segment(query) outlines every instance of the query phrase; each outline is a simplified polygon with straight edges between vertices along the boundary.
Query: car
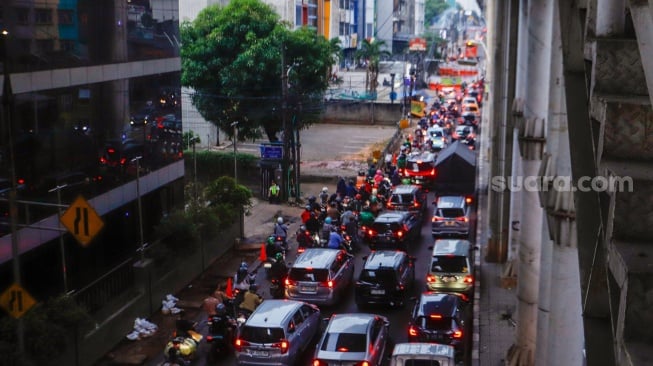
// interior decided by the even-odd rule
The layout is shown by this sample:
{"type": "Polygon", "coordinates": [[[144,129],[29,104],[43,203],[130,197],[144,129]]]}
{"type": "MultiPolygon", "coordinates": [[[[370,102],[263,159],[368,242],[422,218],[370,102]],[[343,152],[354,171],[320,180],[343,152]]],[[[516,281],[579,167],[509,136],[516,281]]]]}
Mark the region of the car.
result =
{"type": "Polygon", "coordinates": [[[427,138],[429,138],[431,147],[431,151],[439,151],[443,149],[447,146],[447,138],[443,128],[438,126],[432,126],[427,131],[427,138]]]}
{"type": "Polygon", "coordinates": [[[426,292],[421,294],[415,305],[411,314],[411,318],[408,328],[408,342],[420,342],[444,344],[453,346],[455,351],[455,358],[461,361],[465,353],[471,330],[467,328],[470,323],[470,317],[469,306],[460,297],[455,294],[434,292],[426,292]]]}
{"type": "Polygon", "coordinates": [[[435,166],[436,160],[436,155],[429,151],[418,151],[410,154],[407,158],[406,167],[402,172],[402,176],[410,178],[412,184],[420,187],[424,186],[428,187],[432,186],[436,178],[436,170],[435,166]]]}
{"type": "Polygon", "coordinates": [[[347,295],[346,291],[353,282],[355,258],[342,249],[319,248],[308,248],[300,254],[290,268],[288,276],[285,280],[287,298],[293,300],[304,301],[319,305],[332,305],[338,302],[342,297],[347,295]]]}
{"type": "Polygon", "coordinates": [[[364,258],[365,262],[363,268],[355,285],[355,300],[359,309],[371,304],[378,304],[403,307],[408,297],[409,292],[413,287],[415,276],[415,271],[414,262],[415,258],[402,251],[386,250],[373,251],[364,258]]]}
{"type": "Polygon", "coordinates": [[[443,195],[435,197],[433,214],[431,219],[432,233],[433,237],[448,235],[454,235],[466,237],[470,234],[471,197],[456,195],[443,195]]]}
{"type": "Polygon", "coordinates": [[[457,125],[452,135],[452,140],[456,140],[463,139],[467,138],[470,134],[474,138],[476,134],[475,135],[475,130],[473,126],[463,125],[457,125]]]}
{"type": "Polygon", "coordinates": [[[384,212],[379,215],[365,233],[364,238],[368,243],[370,249],[384,249],[401,250],[406,251],[410,242],[419,240],[421,228],[421,221],[418,216],[413,213],[397,211],[398,212],[384,212]]]}
{"type": "Polygon", "coordinates": [[[136,112],[131,114],[130,119],[130,127],[141,127],[145,126],[153,120],[154,120],[155,109],[150,106],[142,109],[136,112]]]}
{"type": "Polygon", "coordinates": [[[286,300],[274,300],[270,299],[263,301],[247,319],[245,323],[239,327],[237,336],[234,343],[238,365],[291,365],[296,363],[304,350],[306,350],[319,333],[322,321],[320,309],[316,306],[305,302],[286,300]]]}
{"type": "Polygon", "coordinates": [[[385,354],[389,349],[389,322],[387,318],[380,315],[364,313],[333,314],[329,320],[325,331],[317,345],[312,364],[314,366],[345,365],[378,366],[383,363],[385,354]]]}
{"type": "MultiPolygon", "coordinates": [[[[406,184],[396,186],[393,188],[389,198],[386,203],[386,209],[390,211],[406,211],[416,214],[421,220],[422,213],[424,212],[426,203],[426,194],[419,185],[410,185],[406,184]]],[[[408,162],[406,167],[409,167],[408,162]]]]}
{"type": "Polygon", "coordinates": [[[432,248],[432,256],[431,261],[426,279],[426,286],[428,290],[460,293],[463,300],[468,301],[473,292],[473,286],[474,282],[473,269],[472,247],[470,242],[466,240],[446,239],[436,240],[432,248]]]}
{"type": "Polygon", "coordinates": [[[453,346],[433,343],[428,343],[415,342],[411,343],[399,343],[394,346],[390,361],[390,366],[455,366],[455,350],[453,346]]]}
{"type": "Polygon", "coordinates": [[[462,103],[460,103],[464,106],[467,105],[471,105],[477,107],[478,109],[478,104],[476,98],[468,95],[462,99],[462,103]]]}

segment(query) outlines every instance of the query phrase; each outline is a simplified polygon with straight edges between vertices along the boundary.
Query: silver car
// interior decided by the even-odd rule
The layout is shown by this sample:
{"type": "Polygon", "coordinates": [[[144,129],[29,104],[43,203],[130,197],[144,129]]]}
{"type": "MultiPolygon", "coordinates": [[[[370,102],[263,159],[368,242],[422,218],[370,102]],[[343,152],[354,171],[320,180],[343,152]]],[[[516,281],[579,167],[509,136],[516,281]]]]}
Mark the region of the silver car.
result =
{"type": "Polygon", "coordinates": [[[389,322],[386,317],[374,314],[355,313],[336,314],[331,317],[324,333],[316,348],[313,361],[313,366],[329,366],[333,365],[346,366],[356,366],[365,365],[370,366],[381,365],[388,345],[389,333],[389,322]]]}
{"type": "Polygon", "coordinates": [[[294,300],[304,301],[319,305],[334,305],[342,296],[346,295],[346,291],[353,282],[354,270],[354,258],[345,251],[340,249],[318,248],[308,248],[297,257],[290,270],[286,282],[286,298],[294,300]]]}
{"type": "Polygon", "coordinates": [[[237,360],[239,365],[292,365],[296,363],[299,357],[315,337],[320,327],[322,319],[320,310],[314,305],[299,301],[283,300],[264,300],[240,328],[236,339],[234,343],[235,347],[237,360]]]}

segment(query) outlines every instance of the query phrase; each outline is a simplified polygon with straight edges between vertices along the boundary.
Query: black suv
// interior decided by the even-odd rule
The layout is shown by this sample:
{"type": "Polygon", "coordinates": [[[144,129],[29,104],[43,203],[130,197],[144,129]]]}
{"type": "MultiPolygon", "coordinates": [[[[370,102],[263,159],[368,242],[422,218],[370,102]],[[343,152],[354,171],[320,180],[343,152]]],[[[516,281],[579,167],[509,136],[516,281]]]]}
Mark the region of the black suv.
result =
{"type": "Polygon", "coordinates": [[[402,176],[410,179],[412,184],[429,187],[434,184],[436,176],[436,170],[435,166],[436,160],[436,154],[429,152],[420,152],[416,153],[412,153],[407,157],[406,166],[401,172],[402,176]]]}
{"type": "Polygon", "coordinates": [[[386,209],[394,211],[407,211],[417,215],[420,220],[423,212],[425,211],[426,198],[426,194],[418,185],[400,185],[393,188],[391,195],[386,204],[386,209]]]}
{"type": "Polygon", "coordinates": [[[456,360],[461,360],[465,353],[465,350],[470,339],[470,334],[471,329],[468,326],[470,319],[469,308],[459,296],[454,294],[433,292],[425,292],[420,297],[413,310],[409,324],[408,331],[408,342],[422,342],[446,344],[455,347],[456,360]]]}
{"type": "Polygon", "coordinates": [[[380,304],[400,307],[404,305],[408,294],[413,285],[415,277],[415,271],[413,262],[415,258],[402,251],[396,251],[383,250],[371,252],[365,259],[364,267],[355,286],[355,300],[359,309],[369,304],[380,304]]]}
{"type": "Polygon", "coordinates": [[[390,249],[407,250],[409,240],[415,241],[420,237],[421,225],[419,217],[413,213],[397,211],[398,212],[386,212],[379,215],[365,233],[364,237],[371,249],[383,248],[390,249]]]}

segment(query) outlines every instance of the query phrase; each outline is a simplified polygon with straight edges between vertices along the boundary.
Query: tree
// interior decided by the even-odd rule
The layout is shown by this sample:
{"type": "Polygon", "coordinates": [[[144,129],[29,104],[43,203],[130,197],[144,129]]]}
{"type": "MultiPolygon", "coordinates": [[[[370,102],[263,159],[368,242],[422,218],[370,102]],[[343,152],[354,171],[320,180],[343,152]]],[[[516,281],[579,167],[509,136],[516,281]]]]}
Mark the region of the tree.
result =
{"type": "Polygon", "coordinates": [[[425,29],[429,28],[441,14],[443,14],[445,10],[449,8],[448,0],[426,0],[425,5],[425,18],[424,16],[425,24],[425,29]]]}
{"type": "Polygon", "coordinates": [[[287,73],[293,105],[302,105],[302,115],[299,119],[304,125],[315,122],[322,109],[323,95],[328,86],[329,69],[335,61],[329,41],[306,28],[291,31],[289,24],[282,22],[272,7],[257,0],[233,0],[226,6],[213,5],[202,10],[194,21],[182,23],[180,31],[182,39],[182,84],[195,90],[191,98],[193,104],[207,121],[215,124],[229,135],[233,134],[232,122],[238,121],[238,139],[243,140],[259,137],[262,127],[271,141],[276,141],[276,133],[282,129],[281,99],[282,95],[282,72],[287,73]],[[282,70],[281,60],[282,48],[285,53],[286,69],[282,70]]]}
{"type": "Polygon", "coordinates": [[[382,56],[391,56],[391,53],[384,48],[386,44],[385,41],[372,38],[373,39],[364,39],[359,50],[356,51],[355,57],[360,60],[363,59],[367,61],[366,80],[366,91],[370,94],[374,94],[378,85],[379,63],[382,56]]]}

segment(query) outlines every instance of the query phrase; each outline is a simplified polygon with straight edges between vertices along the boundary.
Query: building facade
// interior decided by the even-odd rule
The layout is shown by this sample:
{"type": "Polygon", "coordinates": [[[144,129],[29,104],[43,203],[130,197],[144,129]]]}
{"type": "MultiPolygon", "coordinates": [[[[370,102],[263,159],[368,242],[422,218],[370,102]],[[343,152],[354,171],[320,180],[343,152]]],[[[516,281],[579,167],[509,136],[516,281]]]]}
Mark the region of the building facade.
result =
{"type": "MultiPolygon", "coordinates": [[[[38,299],[51,295],[84,287],[118,264],[133,257],[150,236],[150,230],[171,208],[183,204],[183,168],[181,116],[179,9],[178,0],[5,0],[0,7],[0,25],[9,32],[6,40],[7,52],[2,61],[2,72],[10,75],[14,103],[2,107],[3,127],[1,145],[0,180],[10,181],[14,171],[17,182],[18,209],[16,239],[19,251],[23,286],[38,299]],[[63,245],[59,241],[61,230],[58,218],[57,205],[65,209],[80,194],[101,217],[104,226],[88,245],[82,246],[68,233],[63,233],[63,245]],[[141,215],[137,208],[139,201],[142,206],[141,215]]],[[[6,288],[14,279],[12,273],[12,234],[9,229],[9,207],[6,191],[0,198],[1,221],[0,254],[0,288],[6,288]]]]}

